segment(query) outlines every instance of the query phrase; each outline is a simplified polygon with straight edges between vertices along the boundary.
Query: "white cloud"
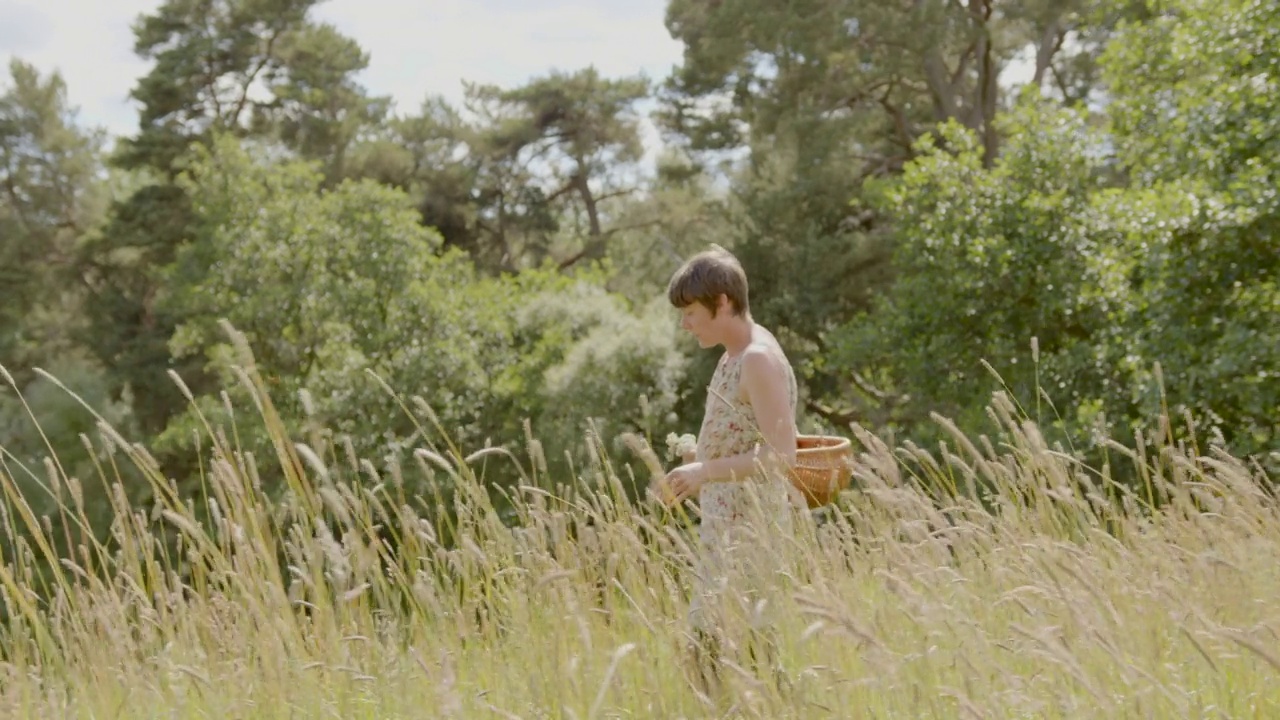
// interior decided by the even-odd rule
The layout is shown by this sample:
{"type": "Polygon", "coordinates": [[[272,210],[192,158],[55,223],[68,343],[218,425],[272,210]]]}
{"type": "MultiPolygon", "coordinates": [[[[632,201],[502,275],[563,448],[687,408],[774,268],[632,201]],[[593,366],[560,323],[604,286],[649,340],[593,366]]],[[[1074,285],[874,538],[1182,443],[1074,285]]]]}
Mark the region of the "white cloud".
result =
{"type": "MultiPolygon", "coordinates": [[[[415,112],[428,94],[439,94],[454,102],[461,101],[463,80],[509,86],[554,69],[573,70],[593,65],[608,78],[643,73],[658,82],[680,61],[681,45],[669,37],[663,22],[666,0],[430,0],[416,4],[402,0],[329,0],[318,5],[314,15],[356,40],[370,55],[370,65],[360,79],[372,93],[392,95],[399,113],[415,112]]],[[[133,54],[132,24],[139,14],[154,11],[160,0],[0,0],[0,61],[16,55],[47,72],[58,69],[67,81],[71,101],[81,109],[80,120],[120,136],[136,130],[137,110],[127,97],[137,78],[146,72],[147,64],[133,54]]],[[[652,127],[645,133],[653,140],[652,127]]]]}
{"type": "Polygon", "coordinates": [[[16,2],[7,2],[0,5],[0,47],[11,48],[19,51],[37,47],[48,37],[52,30],[52,20],[48,15],[33,4],[16,2]]]}
{"type": "Polygon", "coordinates": [[[508,86],[553,69],[572,70],[594,64],[605,76],[633,75],[644,71],[654,79],[663,78],[680,58],[681,46],[668,35],[662,21],[666,0],[519,0],[434,0],[416,5],[393,0],[331,0],[318,8],[317,16],[332,22],[370,51],[370,63],[365,82],[372,90],[393,94],[402,111],[413,111],[428,93],[442,95],[456,102],[462,98],[462,80],[508,86]]]}
{"type": "MultiPolygon", "coordinates": [[[[2,82],[8,82],[7,64],[15,56],[34,65],[44,73],[59,70],[67,83],[71,102],[80,108],[80,118],[85,124],[102,127],[115,134],[130,133],[136,126],[137,111],[127,99],[134,80],[146,70],[146,64],[133,54],[132,23],[139,13],[153,9],[159,4],[154,0],[38,0],[38,14],[49,21],[42,31],[35,24],[30,35],[25,25],[18,25],[21,36],[15,40],[8,32],[0,36],[0,58],[5,64],[2,82]]],[[[0,0],[0,24],[8,25],[12,18],[27,18],[37,6],[36,2],[0,0]]]]}
{"type": "MultiPolygon", "coordinates": [[[[371,53],[369,65],[361,80],[373,92],[393,95],[399,113],[415,112],[427,95],[440,95],[456,104],[463,100],[463,81],[509,86],[552,70],[571,71],[592,65],[607,78],[643,74],[656,83],[664,79],[681,59],[682,45],[670,37],[663,23],[666,0],[437,0],[412,5],[398,0],[331,0],[318,8],[317,17],[333,23],[371,53]]],[[[650,167],[660,141],[656,128],[646,118],[642,127],[650,167]]]]}

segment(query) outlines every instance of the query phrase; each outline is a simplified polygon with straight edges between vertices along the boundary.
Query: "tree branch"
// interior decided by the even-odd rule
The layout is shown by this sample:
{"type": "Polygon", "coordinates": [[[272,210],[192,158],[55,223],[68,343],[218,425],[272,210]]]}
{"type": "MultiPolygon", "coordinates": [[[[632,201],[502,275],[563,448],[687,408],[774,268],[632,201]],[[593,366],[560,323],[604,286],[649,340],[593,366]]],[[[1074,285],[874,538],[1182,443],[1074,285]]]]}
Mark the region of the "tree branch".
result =
{"type": "Polygon", "coordinates": [[[955,99],[954,85],[949,80],[951,74],[942,57],[941,52],[936,46],[927,51],[924,63],[924,69],[930,95],[934,103],[935,119],[940,122],[953,118],[958,117],[958,105],[955,99]]]}
{"type": "Polygon", "coordinates": [[[895,396],[874,386],[868,380],[855,370],[850,370],[850,376],[854,386],[864,393],[881,403],[892,405],[897,405],[901,404],[907,400],[909,396],[895,396]]]}
{"type": "Polygon", "coordinates": [[[835,104],[835,108],[847,108],[852,109],[869,98],[877,91],[887,86],[890,88],[897,82],[896,79],[891,78],[872,85],[869,87],[861,89],[847,96],[835,104]]]}
{"type": "Polygon", "coordinates": [[[861,414],[851,408],[837,409],[816,400],[810,400],[805,403],[808,410],[819,416],[832,425],[838,427],[847,427],[860,418],[861,414]]]}
{"type": "Polygon", "coordinates": [[[626,188],[606,193],[596,197],[596,201],[599,202],[617,197],[628,195],[636,192],[637,188],[626,188]]]}
{"type": "Polygon", "coordinates": [[[587,247],[584,247],[583,249],[562,261],[558,264],[557,268],[562,271],[568,269],[581,260],[586,256],[588,251],[587,247]]]}
{"type": "Polygon", "coordinates": [[[248,99],[248,94],[252,84],[271,59],[274,45],[282,33],[282,29],[277,28],[268,39],[262,58],[251,71],[242,85],[239,99],[236,105],[234,113],[230,121],[233,126],[239,124],[240,115],[243,111],[248,99]]]}
{"type": "Polygon", "coordinates": [[[1070,98],[1069,90],[1064,79],[1061,75],[1057,67],[1051,64],[1050,67],[1050,72],[1053,76],[1056,84],[1065,99],[1069,100],[1070,98]]]}
{"type": "Polygon", "coordinates": [[[576,172],[565,184],[546,198],[546,202],[552,202],[569,193],[576,189],[578,180],[578,175],[576,172]]]}
{"type": "Polygon", "coordinates": [[[998,69],[995,64],[994,50],[989,23],[992,13],[992,0],[970,0],[970,10],[981,32],[978,101],[974,106],[975,114],[971,127],[981,130],[984,148],[983,162],[985,167],[991,167],[997,154],[999,140],[994,121],[998,106],[998,69]]]}
{"type": "MultiPolygon", "coordinates": [[[[620,227],[611,228],[603,232],[599,239],[602,241],[621,232],[631,231],[662,224],[665,221],[661,219],[655,219],[620,227]]],[[[562,271],[571,267],[588,256],[591,248],[590,243],[582,249],[558,263],[557,268],[562,271]]]]}
{"type": "Polygon", "coordinates": [[[1061,48],[1065,39],[1067,29],[1061,26],[1061,18],[1057,15],[1047,26],[1041,38],[1037,52],[1035,71],[1032,82],[1038,87],[1042,87],[1047,72],[1051,66],[1053,59],[1061,48]]]}
{"type": "Polygon", "coordinates": [[[631,231],[662,224],[665,221],[661,219],[654,219],[620,227],[612,228],[605,233],[606,236],[611,236],[618,233],[631,231]]]}
{"type": "Polygon", "coordinates": [[[894,123],[897,143],[905,149],[909,158],[912,154],[912,149],[914,138],[910,128],[909,122],[900,108],[890,102],[889,97],[893,87],[890,87],[878,101],[890,115],[894,123]]]}
{"type": "Polygon", "coordinates": [[[981,41],[980,37],[976,39],[969,45],[961,56],[959,63],[955,71],[951,76],[951,82],[953,87],[959,83],[968,67],[969,63],[973,58],[981,41]]]}

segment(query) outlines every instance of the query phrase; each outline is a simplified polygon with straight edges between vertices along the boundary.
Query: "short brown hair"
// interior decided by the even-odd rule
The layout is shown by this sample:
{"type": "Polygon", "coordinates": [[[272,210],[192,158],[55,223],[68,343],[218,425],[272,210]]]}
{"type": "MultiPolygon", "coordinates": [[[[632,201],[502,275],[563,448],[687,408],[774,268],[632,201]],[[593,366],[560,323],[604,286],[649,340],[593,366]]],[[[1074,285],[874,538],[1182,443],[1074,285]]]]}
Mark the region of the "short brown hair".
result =
{"type": "Polygon", "coordinates": [[[697,254],[685,262],[673,275],[668,286],[668,299],[675,308],[683,308],[697,302],[708,308],[714,316],[719,295],[724,294],[729,301],[736,315],[744,315],[749,309],[747,278],[742,266],[736,257],[718,245],[712,245],[710,249],[697,254]]]}

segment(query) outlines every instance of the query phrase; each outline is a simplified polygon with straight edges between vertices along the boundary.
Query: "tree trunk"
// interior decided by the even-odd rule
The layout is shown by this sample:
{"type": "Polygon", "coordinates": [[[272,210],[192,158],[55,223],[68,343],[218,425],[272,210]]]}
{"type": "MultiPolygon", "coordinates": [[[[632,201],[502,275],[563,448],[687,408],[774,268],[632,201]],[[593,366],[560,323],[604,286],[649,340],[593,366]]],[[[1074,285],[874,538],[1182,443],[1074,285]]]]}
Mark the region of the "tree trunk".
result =
{"type": "Polygon", "coordinates": [[[589,221],[588,236],[582,255],[585,259],[594,260],[603,258],[605,251],[606,238],[602,231],[597,198],[595,198],[589,186],[588,175],[580,160],[579,168],[575,178],[575,185],[585,207],[589,221]]]}

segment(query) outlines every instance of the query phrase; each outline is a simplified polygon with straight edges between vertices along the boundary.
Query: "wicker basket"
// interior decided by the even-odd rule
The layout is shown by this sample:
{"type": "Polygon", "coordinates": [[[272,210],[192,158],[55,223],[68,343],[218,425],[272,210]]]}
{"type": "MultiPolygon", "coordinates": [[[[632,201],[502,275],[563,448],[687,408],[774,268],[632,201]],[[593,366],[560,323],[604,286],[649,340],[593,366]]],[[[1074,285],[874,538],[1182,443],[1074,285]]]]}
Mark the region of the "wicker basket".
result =
{"type": "Polygon", "coordinates": [[[799,435],[797,439],[797,450],[796,463],[789,475],[792,482],[803,494],[810,508],[816,508],[832,502],[840,491],[848,487],[852,476],[854,458],[851,441],[845,437],[831,436],[799,435]]]}

